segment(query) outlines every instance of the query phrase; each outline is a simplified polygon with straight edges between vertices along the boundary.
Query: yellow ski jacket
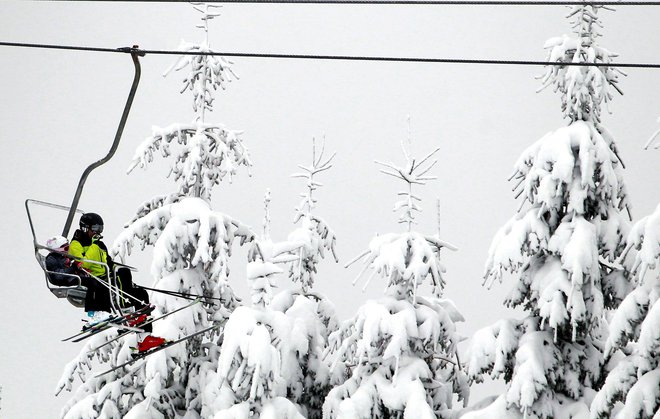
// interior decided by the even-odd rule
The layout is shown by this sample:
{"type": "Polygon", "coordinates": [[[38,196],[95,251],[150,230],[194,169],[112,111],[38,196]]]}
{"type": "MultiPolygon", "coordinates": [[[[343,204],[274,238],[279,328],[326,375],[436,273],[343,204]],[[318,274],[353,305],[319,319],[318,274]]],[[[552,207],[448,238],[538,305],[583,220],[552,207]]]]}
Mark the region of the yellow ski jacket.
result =
{"type": "Polygon", "coordinates": [[[93,275],[100,278],[107,278],[107,273],[106,268],[104,265],[83,261],[83,259],[100,262],[107,264],[108,262],[108,257],[107,252],[105,249],[105,244],[96,238],[89,238],[86,234],[79,230],[77,230],[74,234],[73,238],[70,243],[69,249],[69,253],[75,258],[82,261],[82,267],[88,271],[93,275]]]}

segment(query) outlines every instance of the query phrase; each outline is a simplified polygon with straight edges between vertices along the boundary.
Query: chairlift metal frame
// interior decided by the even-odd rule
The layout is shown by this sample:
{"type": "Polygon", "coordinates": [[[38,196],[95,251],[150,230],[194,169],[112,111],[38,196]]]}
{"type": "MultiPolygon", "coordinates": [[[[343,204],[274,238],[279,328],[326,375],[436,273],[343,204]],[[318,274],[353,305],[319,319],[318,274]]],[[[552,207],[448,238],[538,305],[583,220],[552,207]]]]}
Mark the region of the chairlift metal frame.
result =
{"type": "MultiPolygon", "coordinates": [[[[77,208],[86,181],[90,173],[95,169],[109,161],[114,155],[118,147],[137,89],[141,75],[141,69],[138,56],[143,56],[144,52],[139,50],[136,45],[131,48],[120,48],[121,51],[130,53],[134,67],[134,77],[112,145],[105,157],[89,165],[84,171],[78,183],[71,206],[67,206],[31,199],[25,200],[25,206],[33,238],[33,245],[35,257],[44,273],[48,289],[58,298],[65,298],[73,305],[77,307],[83,307],[87,291],[78,275],[61,274],[67,276],[78,277],[78,286],[56,286],[49,281],[49,273],[45,265],[46,252],[58,251],[38,242],[32,217],[30,206],[38,205],[66,211],[68,212],[61,236],[67,237],[76,213],[83,214],[84,212],[77,208]]],[[[123,292],[117,288],[116,284],[107,283],[99,278],[89,275],[109,288],[112,310],[118,310],[118,300],[123,292]]],[[[110,275],[109,265],[101,262],[89,260],[81,260],[85,262],[103,265],[109,279],[114,278],[114,275],[110,275]]]]}
{"type": "MultiPolygon", "coordinates": [[[[87,287],[82,285],[82,281],[79,275],[48,271],[45,261],[48,254],[52,252],[62,252],[58,249],[51,248],[38,242],[32,215],[31,207],[38,206],[43,206],[65,211],[69,211],[70,207],[32,199],[26,199],[25,204],[26,210],[33,238],[33,244],[35,257],[44,274],[47,287],[57,298],[65,298],[73,305],[77,307],[84,307],[85,298],[87,293],[87,287]],[[71,286],[61,286],[55,285],[50,281],[49,274],[54,273],[59,275],[77,279],[77,285],[71,286]]],[[[111,309],[116,312],[119,311],[119,300],[124,292],[118,289],[115,283],[110,283],[88,272],[88,277],[98,282],[108,289],[111,297],[111,309]]],[[[129,266],[121,264],[117,264],[111,275],[109,265],[105,263],[93,260],[85,259],[81,259],[77,261],[103,266],[107,278],[114,279],[117,267],[126,267],[132,270],[136,269],[129,266]]],[[[74,213],[82,214],[85,212],[78,209],[74,213]]]]}

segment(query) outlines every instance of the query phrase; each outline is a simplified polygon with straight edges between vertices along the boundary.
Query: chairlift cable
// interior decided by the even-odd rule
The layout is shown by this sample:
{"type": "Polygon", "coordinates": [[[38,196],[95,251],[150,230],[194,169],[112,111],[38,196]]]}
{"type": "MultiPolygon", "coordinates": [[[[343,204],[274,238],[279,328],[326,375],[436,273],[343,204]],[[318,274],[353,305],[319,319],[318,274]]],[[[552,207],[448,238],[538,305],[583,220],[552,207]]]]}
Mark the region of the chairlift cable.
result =
{"type": "Polygon", "coordinates": [[[638,68],[660,69],[660,63],[609,63],[597,62],[593,63],[577,62],[559,62],[523,60],[477,59],[449,58],[407,57],[363,56],[331,55],[293,54],[222,52],[181,51],[173,50],[155,50],[132,48],[110,48],[44,44],[37,44],[6,42],[0,42],[0,46],[69,50],[93,52],[126,53],[141,55],[171,55],[214,56],[249,58],[294,59],[319,60],[362,61],[385,62],[432,63],[459,64],[511,65],[542,66],[553,66],[557,65],[566,66],[597,67],[638,68]]]}
{"type": "MultiPolygon", "coordinates": [[[[366,0],[207,0],[203,3],[247,4],[251,4],[316,5],[361,5],[400,6],[435,6],[439,5],[454,6],[659,6],[660,2],[651,1],[647,2],[641,1],[588,1],[584,2],[578,1],[554,1],[543,0],[539,1],[517,0],[496,0],[492,1],[482,0],[459,0],[455,1],[447,0],[431,0],[427,1],[419,0],[376,0],[372,1],[366,0]]],[[[133,3],[178,3],[182,0],[134,0],[133,3]]],[[[93,1],[114,2],[124,2],[128,0],[95,0],[93,1]]]]}

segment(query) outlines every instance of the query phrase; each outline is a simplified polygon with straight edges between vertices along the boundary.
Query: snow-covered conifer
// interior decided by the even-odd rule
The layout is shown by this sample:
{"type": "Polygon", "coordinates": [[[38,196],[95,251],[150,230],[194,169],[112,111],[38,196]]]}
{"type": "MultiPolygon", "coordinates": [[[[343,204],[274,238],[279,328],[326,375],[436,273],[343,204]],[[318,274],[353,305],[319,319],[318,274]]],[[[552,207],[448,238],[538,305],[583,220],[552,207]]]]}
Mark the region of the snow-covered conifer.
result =
{"type": "Polygon", "coordinates": [[[312,160],[310,166],[298,165],[302,172],[292,174],[293,178],[303,178],[306,182],[306,191],[301,194],[302,200],[295,210],[294,222],[300,225],[288,235],[288,242],[299,246],[295,259],[289,263],[289,278],[301,287],[297,290],[282,290],[273,298],[272,308],[285,314],[291,323],[294,333],[304,337],[303,350],[297,353],[297,371],[289,378],[287,397],[300,405],[305,416],[310,419],[320,418],[322,414],[322,406],[330,387],[329,367],[323,361],[323,354],[327,346],[329,335],[337,329],[338,321],[333,303],[321,293],[312,290],[320,262],[329,252],[338,261],[335,250],[336,236],[329,224],[315,212],[317,200],[313,193],[323,184],[318,181],[318,175],[330,169],[335,155],[325,158],[325,137],[319,149],[314,138],[312,145],[312,160]]]}
{"type": "MultiPolygon", "coordinates": [[[[254,235],[250,228],[228,215],[212,210],[210,201],[212,188],[227,176],[231,177],[239,166],[251,166],[249,156],[237,132],[226,129],[222,124],[206,123],[204,111],[212,108],[214,90],[231,78],[230,64],[223,59],[206,56],[186,56],[175,65],[175,70],[190,69],[182,90],[192,90],[196,115],[191,124],[175,124],[163,129],[154,127],[153,134],[138,147],[129,171],[136,167],[145,167],[157,152],[172,159],[172,171],[178,189],[170,195],[156,197],[144,203],[110,249],[114,257],[123,260],[130,254],[136,242],[142,249],[152,245],[154,249],[151,271],[156,288],[171,292],[204,296],[204,305],[198,304],[154,323],[154,334],[172,340],[189,335],[213,324],[221,325],[238,303],[228,282],[228,261],[234,241],[238,238],[242,244],[253,239],[254,235]]],[[[58,389],[69,388],[77,373],[83,382],[74,397],[62,411],[65,418],[90,417],[175,417],[197,418],[202,410],[201,383],[208,370],[216,369],[220,331],[216,329],[208,337],[200,336],[149,356],[145,360],[96,378],[87,377],[94,354],[104,366],[121,364],[131,358],[131,347],[136,345],[136,337],[132,335],[94,351],[89,351],[113,338],[112,332],[98,334],[85,345],[79,357],[67,366],[58,389]]],[[[152,293],[150,302],[156,306],[155,316],[177,310],[190,302],[186,299],[168,294],[152,293]]],[[[211,51],[208,42],[208,21],[216,16],[210,6],[194,7],[201,12],[206,41],[198,45],[184,44],[182,51],[211,51]]]]}
{"type": "Polygon", "coordinates": [[[521,415],[532,418],[565,417],[567,406],[582,411],[587,410],[593,393],[602,383],[605,310],[616,307],[630,290],[625,274],[615,263],[624,248],[628,224],[621,211],[628,206],[622,175],[622,167],[612,135],[600,122],[601,106],[609,101],[616,86],[618,71],[609,65],[614,55],[597,44],[598,13],[602,6],[581,5],[573,7],[569,15],[576,37],[553,38],[547,42],[548,61],[558,62],[549,68],[544,78],[544,86],[552,86],[561,93],[563,111],[570,124],[546,135],[524,151],[516,163],[512,179],[516,180],[517,196],[524,197],[520,209],[497,233],[490,247],[484,283],[490,286],[507,272],[514,273],[518,280],[505,301],[506,306],[523,308],[528,314],[523,320],[503,320],[475,334],[470,350],[468,372],[471,380],[480,381],[484,372],[507,381],[506,393],[485,410],[470,413],[465,417],[514,417],[521,415]],[[605,66],[568,66],[563,63],[599,63],[605,66]]]}
{"type": "Polygon", "coordinates": [[[269,192],[266,196],[263,234],[260,239],[254,242],[249,254],[247,276],[251,291],[252,307],[239,307],[230,316],[225,329],[225,335],[220,351],[217,371],[208,373],[203,413],[203,417],[233,417],[237,418],[260,417],[296,418],[301,417],[313,418],[320,417],[321,406],[329,388],[328,368],[321,360],[329,333],[337,328],[333,305],[323,296],[311,292],[314,275],[326,249],[334,254],[335,236],[326,223],[312,212],[317,201],[311,193],[322,185],[314,179],[315,175],[330,168],[333,156],[325,161],[322,150],[318,155],[314,144],[312,164],[308,167],[300,166],[306,173],[293,176],[307,178],[308,191],[303,196],[303,201],[296,210],[296,221],[301,221],[302,226],[294,231],[285,242],[273,242],[270,237],[269,192]],[[302,287],[300,291],[285,290],[273,296],[274,276],[283,272],[282,264],[289,265],[289,276],[302,287]]]}
{"type": "Polygon", "coordinates": [[[376,301],[369,301],[361,307],[355,317],[343,323],[338,331],[331,335],[328,357],[332,362],[333,379],[337,384],[330,392],[323,406],[324,418],[384,418],[389,417],[422,418],[449,417],[454,393],[467,400],[466,379],[459,365],[457,348],[460,338],[456,331],[455,323],[464,320],[451,301],[441,298],[445,269],[440,261],[440,249],[445,248],[456,249],[436,236],[426,235],[411,230],[416,215],[421,209],[419,205],[420,198],[413,194],[411,186],[424,184],[435,177],[427,174],[437,161],[429,161],[438,150],[433,151],[420,160],[413,159],[402,142],[406,165],[402,167],[392,164],[378,163],[385,167],[382,172],[400,179],[406,183],[407,189],[399,194],[403,198],[395,204],[395,211],[401,210],[402,214],[399,221],[407,226],[407,232],[379,235],[372,239],[368,249],[346,266],[366,257],[365,265],[355,282],[370,268],[372,273],[366,283],[375,275],[379,275],[386,281],[386,296],[376,301]],[[432,286],[432,296],[423,297],[420,288],[425,282],[432,286]]]}
{"type": "Polygon", "coordinates": [[[283,272],[279,265],[297,260],[297,254],[303,243],[273,242],[270,237],[270,216],[269,212],[270,192],[266,192],[263,235],[253,243],[248,256],[247,277],[250,288],[252,305],[239,307],[231,313],[224,329],[224,338],[218,352],[217,369],[207,372],[203,396],[202,417],[244,418],[255,417],[302,418],[297,406],[287,399],[288,382],[295,373],[297,363],[296,354],[304,350],[304,337],[296,333],[289,319],[285,314],[270,307],[274,276],[283,272]]]}

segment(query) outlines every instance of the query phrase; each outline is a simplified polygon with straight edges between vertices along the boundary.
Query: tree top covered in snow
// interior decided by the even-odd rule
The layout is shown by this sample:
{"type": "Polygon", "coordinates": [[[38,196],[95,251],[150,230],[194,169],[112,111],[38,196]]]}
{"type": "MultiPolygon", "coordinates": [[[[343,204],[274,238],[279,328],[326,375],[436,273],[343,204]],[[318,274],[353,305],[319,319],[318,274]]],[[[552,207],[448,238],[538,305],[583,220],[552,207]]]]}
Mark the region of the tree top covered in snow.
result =
{"type": "Polygon", "coordinates": [[[381,172],[399,179],[405,182],[407,187],[406,190],[397,193],[403,198],[395,203],[394,210],[402,212],[398,222],[408,225],[408,231],[411,231],[412,225],[415,221],[416,212],[421,212],[421,207],[417,204],[422,200],[416,195],[412,193],[412,185],[425,185],[427,181],[437,179],[437,176],[428,175],[428,172],[437,164],[437,160],[429,160],[440,150],[437,148],[420,159],[413,158],[410,153],[410,144],[406,145],[405,141],[401,141],[401,146],[403,154],[406,160],[405,165],[401,166],[391,163],[384,163],[376,160],[377,164],[384,167],[381,172]]]}
{"type": "MultiPolygon", "coordinates": [[[[184,80],[181,93],[190,90],[193,95],[193,108],[199,119],[204,120],[205,110],[213,110],[214,93],[218,88],[225,89],[227,84],[234,79],[238,78],[231,68],[232,63],[223,57],[216,55],[183,55],[164,73],[164,77],[172,71],[179,71],[189,66],[190,71],[184,80]]],[[[202,23],[196,27],[203,29],[205,34],[205,40],[199,43],[193,43],[182,41],[178,49],[183,52],[190,52],[211,53],[216,51],[211,49],[209,42],[209,21],[221,15],[214,10],[221,6],[210,4],[198,3],[193,6],[196,11],[202,13],[202,23]]]]}
{"type": "Polygon", "coordinates": [[[317,152],[316,143],[316,139],[313,137],[312,156],[312,161],[311,165],[307,166],[300,164],[297,166],[303,171],[292,174],[290,177],[306,179],[307,192],[301,194],[302,199],[299,205],[295,208],[296,214],[293,222],[298,222],[302,216],[310,217],[316,205],[317,201],[312,194],[320,187],[324,185],[316,180],[314,176],[332,168],[332,161],[337,153],[333,153],[329,158],[324,158],[325,148],[325,138],[322,140],[320,152],[317,152]]]}
{"type": "Polygon", "coordinates": [[[301,225],[289,234],[288,241],[292,244],[296,244],[298,259],[289,264],[289,276],[293,282],[300,282],[303,293],[308,293],[314,282],[318,264],[325,256],[326,251],[331,252],[335,260],[338,261],[335,248],[336,242],[335,234],[326,221],[313,213],[317,201],[313,194],[322,185],[315,176],[331,168],[335,153],[325,159],[325,139],[323,139],[320,152],[317,149],[317,143],[313,138],[312,155],[312,162],[310,166],[298,165],[302,172],[293,173],[292,177],[305,179],[307,191],[301,194],[302,200],[295,209],[294,223],[298,223],[301,225]]]}
{"type": "Polygon", "coordinates": [[[421,207],[417,204],[422,200],[412,192],[412,184],[425,185],[427,181],[438,178],[427,173],[435,166],[437,160],[429,161],[440,149],[436,149],[418,160],[412,157],[406,144],[402,141],[402,149],[406,162],[405,166],[399,166],[393,163],[375,162],[385,168],[380,171],[403,181],[407,184],[407,190],[397,193],[404,198],[395,203],[394,211],[403,210],[398,222],[407,224],[408,231],[402,234],[392,233],[376,236],[370,241],[369,248],[346,265],[346,267],[366,257],[364,267],[353,282],[355,284],[362,276],[366,270],[371,268],[372,272],[364,286],[366,288],[373,276],[379,274],[388,280],[386,288],[398,298],[415,300],[418,286],[428,277],[436,296],[440,296],[444,285],[442,274],[446,271],[440,260],[440,250],[444,247],[455,250],[454,246],[435,236],[425,235],[410,230],[414,221],[416,212],[421,212],[421,207]]]}
{"type": "Polygon", "coordinates": [[[547,60],[558,64],[550,66],[542,77],[542,84],[541,90],[553,85],[553,90],[561,93],[563,115],[572,122],[578,120],[588,120],[596,123],[600,122],[601,104],[607,105],[613,97],[612,89],[622,93],[617,85],[619,75],[623,73],[615,67],[609,65],[616,54],[598,45],[597,40],[600,36],[599,29],[603,26],[598,17],[599,10],[608,8],[603,6],[593,5],[577,5],[572,7],[568,15],[575,37],[570,37],[566,35],[549,39],[544,46],[548,51],[547,60]],[[579,66],[563,66],[566,62],[586,64],[579,66]],[[590,62],[600,66],[590,66],[590,62]]]}

